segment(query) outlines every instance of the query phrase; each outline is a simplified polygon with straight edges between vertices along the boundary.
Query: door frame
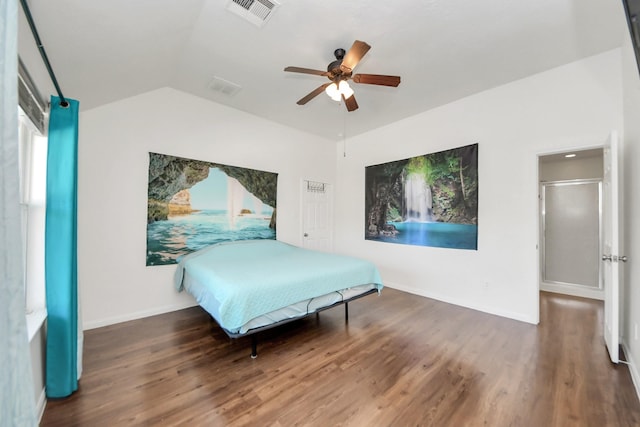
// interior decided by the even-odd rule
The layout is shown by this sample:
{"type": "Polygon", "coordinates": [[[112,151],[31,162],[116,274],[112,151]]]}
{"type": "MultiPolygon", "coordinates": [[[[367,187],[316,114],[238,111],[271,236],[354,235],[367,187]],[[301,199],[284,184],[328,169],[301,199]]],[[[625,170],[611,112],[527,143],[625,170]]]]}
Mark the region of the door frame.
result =
{"type": "MultiPolygon", "coordinates": [[[[541,270],[541,256],[540,252],[541,244],[541,225],[540,204],[541,200],[540,191],[540,157],[550,155],[574,152],[595,149],[602,149],[604,151],[610,138],[615,134],[618,138],[618,157],[623,150],[622,141],[617,131],[612,130],[601,142],[593,145],[575,146],[569,146],[559,149],[548,151],[541,151],[536,154],[535,175],[536,195],[537,199],[536,208],[536,222],[538,235],[536,249],[537,280],[538,292],[536,292],[535,301],[538,309],[537,324],[540,320],[540,302],[541,270]]],[[[619,233],[619,250],[623,250],[624,246],[624,242],[622,239],[625,231],[621,228],[624,224],[623,218],[618,218],[619,233]]],[[[622,168],[622,164],[618,164],[619,173],[618,178],[619,184],[619,191],[622,192],[625,183],[621,181],[624,175],[622,168]]],[[[618,334],[618,340],[622,334],[623,323],[619,320],[622,316],[622,306],[618,304],[619,315],[618,318],[619,323],[618,334]]],[[[623,269],[620,269],[620,278],[619,301],[621,301],[623,296],[623,269]]],[[[623,206],[620,209],[620,216],[624,211],[623,206]]],[[[607,227],[603,222],[602,227],[607,227]]],[[[611,360],[617,363],[617,360],[611,360]]]]}
{"type": "MultiPolygon", "coordinates": [[[[576,146],[568,146],[564,148],[547,151],[541,151],[536,154],[536,163],[535,167],[536,175],[535,185],[536,185],[535,193],[537,201],[536,206],[536,230],[538,234],[536,249],[536,260],[538,284],[538,296],[541,290],[540,286],[542,283],[542,238],[543,234],[542,225],[542,196],[541,192],[542,188],[542,183],[540,180],[540,157],[550,156],[560,154],[567,154],[582,151],[598,149],[604,150],[605,144],[603,142],[599,144],[576,146]]],[[[538,320],[540,313],[540,302],[538,299],[538,320]]]]}
{"type": "Polygon", "coordinates": [[[540,301],[539,294],[541,290],[542,278],[542,258],[541,254],[542,246],[542,235],[541,196],[540,167],[540,158],[545,156],[576,152],[597,149],[604,149],[605,143],[604,141],[600,143],[581,146],[569,145],[551,150],[537,152],[535,160],[535,195],[537,202],[535,203],[536,213],[535,211],[537,240],[536,241],[536,270],[537,280],[536,305],[538,309],[537,314],[537,323],[539,323],[540,317],[540,301]]]}

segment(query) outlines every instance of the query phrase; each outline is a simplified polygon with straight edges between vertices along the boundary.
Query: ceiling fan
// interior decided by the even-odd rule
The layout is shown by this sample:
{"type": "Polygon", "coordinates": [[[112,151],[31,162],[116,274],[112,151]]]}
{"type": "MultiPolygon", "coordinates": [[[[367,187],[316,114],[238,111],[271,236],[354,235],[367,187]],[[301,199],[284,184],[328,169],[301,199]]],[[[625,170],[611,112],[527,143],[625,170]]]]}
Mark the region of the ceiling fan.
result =
{"type": "Polygon", "coordinates": [[[323,76],[327,77],[331,81],[320,86],[296,102],[299,105],[304,105],[311,100],[324,91],[333,99],[336,101],[344,100],[347,110],[351,112],[359,108],[352,90],[346,81],[351,80],[356,83],[378,85],[396,87],[400,84],[400,77],[396,76],[369,74],[352,74],[353,70],[364,56],[369,50],[372,47],[363,41],[356,40],[347,53],[344,49],[336,49],[334,53],[336,60],[330,63],[325,71],[290,66],[285,68],[284,71],[323,76]]]}

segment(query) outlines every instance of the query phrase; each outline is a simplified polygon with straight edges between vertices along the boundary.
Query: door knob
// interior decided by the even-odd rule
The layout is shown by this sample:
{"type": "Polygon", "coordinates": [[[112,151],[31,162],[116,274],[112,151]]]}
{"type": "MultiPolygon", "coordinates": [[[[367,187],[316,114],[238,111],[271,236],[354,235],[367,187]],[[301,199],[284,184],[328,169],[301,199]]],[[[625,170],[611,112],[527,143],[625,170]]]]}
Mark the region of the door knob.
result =
{"type": "Polygon", "coordinates": [[[621,256],[620,255],[619,260],[623,262],[627,262],[627,258],[628,260],[627,256],[621,256]]]}
{"type": "Polygon", "coordinates": [[[602,260],[605,261],[612,261],[612,256],[610,255],[602,255],[602,260]]]}
{"type": "Polygon", "coordinates": [[[304,237],[308,237],[308,233],[304,233],[303,235],[304,237]]]}

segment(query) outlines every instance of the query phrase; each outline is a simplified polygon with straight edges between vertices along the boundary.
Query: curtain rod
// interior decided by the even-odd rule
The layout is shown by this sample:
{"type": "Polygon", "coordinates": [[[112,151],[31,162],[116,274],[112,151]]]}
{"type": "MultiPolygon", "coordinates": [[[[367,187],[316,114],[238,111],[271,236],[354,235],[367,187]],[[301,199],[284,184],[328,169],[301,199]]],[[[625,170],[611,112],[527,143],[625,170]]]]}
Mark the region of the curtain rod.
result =
{"type": "Polygon", "coordinates": [[[62,93],[57,80],[54,73],[43,46],[41,40],[39,36],[28,5],[26,0],[20,0],[21,4],[29,25],[37,46],[39,50],[44,63],[47,69],[49,75],[54,85],[60,99],[60,106],[65,108],[69,106],[69,104],[66,100],[62,93]]]}

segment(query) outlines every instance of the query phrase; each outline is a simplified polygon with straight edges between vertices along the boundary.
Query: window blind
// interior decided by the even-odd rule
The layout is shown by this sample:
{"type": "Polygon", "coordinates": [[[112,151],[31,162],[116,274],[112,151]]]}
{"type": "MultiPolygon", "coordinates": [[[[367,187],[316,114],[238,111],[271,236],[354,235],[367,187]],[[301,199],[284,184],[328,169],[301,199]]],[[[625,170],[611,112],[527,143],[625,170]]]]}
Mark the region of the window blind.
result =
{"type": "Polygon", "coordinates": [[[38,91],[25,66],[19,58],[18,75],[18,90],[19,106],[29,118],[34,125],[42,135],[46,135],[45,128],[45,113],[47,109],[47,104],[38,91]]]}

